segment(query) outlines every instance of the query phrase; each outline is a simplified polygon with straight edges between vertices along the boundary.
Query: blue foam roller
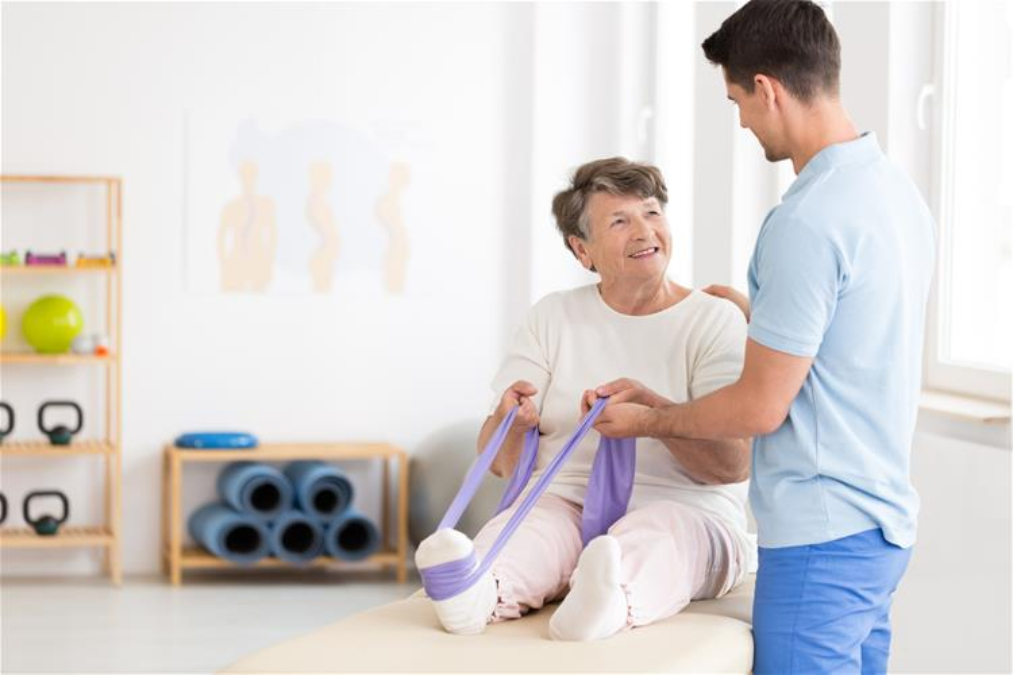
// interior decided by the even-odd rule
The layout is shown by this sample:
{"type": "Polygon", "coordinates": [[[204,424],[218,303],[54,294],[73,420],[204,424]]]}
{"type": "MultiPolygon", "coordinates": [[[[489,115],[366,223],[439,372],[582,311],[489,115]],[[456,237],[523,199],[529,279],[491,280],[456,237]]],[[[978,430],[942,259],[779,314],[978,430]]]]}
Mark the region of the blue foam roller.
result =
{"type": "Polygon", "coordinates": [[[280,515],[270,526],[270,546],[272,554],[279,559],[296,564],[306,564],[322,554],[324,550],[324,531],[322,525],[299,511],[291,510],[280,515]]]}
{"type": "Polygon", "coordinates": [[[340,516],[334,519],[326,526],[324,538],[326,551],[332,557],[346,561],[361,561],[374,553],[381,547],[380,534],[375,524],[369,519],[353,509],[348,509],[340,516]]]}
{"type": "Polygon", "coordinates": [[[235,462],[225,467],[219,475],[217,483],[218,492],[222,500],[237,510],[251,515],[265,521],[270,521],[291,508],[293,500],[293,489],[291,483],[281,471],[266,464],[251,462],[235,462]]]}
{"type": "Polygon", "coordinates": [[[340,515],[350,507],[354,494],[353,484],[340,469],[323,461],[295,461],[286,467],[285,473],[291,482],[295,492],[295,504],[298,509],[321,522],[329,522],[340,515]]]}
{"type": "Polygon", "coordinates": [[[270,554],[268,527],[261,521],[246,514],[241,513],[221,503],[211,503],[197,510],[189,519],[189,530],[192,538],[214,555],[240,565],[249,565],[255,563],[270,554]]]}
{"type": "Polygon", "coordinates": [[[238,432],[201,432],[197,433],[185,433],[177,437],[175,441],[177,447],[192,449],[249,449],[257,447],[258,441],[256,437],[251,434],[238,432]]]}

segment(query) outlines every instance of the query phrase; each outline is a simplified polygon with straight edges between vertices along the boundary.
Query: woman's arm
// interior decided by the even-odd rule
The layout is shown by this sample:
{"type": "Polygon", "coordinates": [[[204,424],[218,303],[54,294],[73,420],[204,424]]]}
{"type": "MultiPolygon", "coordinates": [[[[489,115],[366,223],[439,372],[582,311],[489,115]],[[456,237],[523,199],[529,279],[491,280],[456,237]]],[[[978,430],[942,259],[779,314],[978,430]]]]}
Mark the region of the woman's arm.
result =
{"type": "Polygon", "coordinates": [[[539,425],[539,416],[531,398],[539,392],[531,383],[521,380],[512,384],[504,393],[494,413],[487,417],[480,431],[477,447],[479,454],[483,451],[497,429],[512,408],[520,407],[511,425],[506,438],[490,468],[493,474],[500,477],[507,477],[512,474],[522,452],[526,432],[539,425]]]}

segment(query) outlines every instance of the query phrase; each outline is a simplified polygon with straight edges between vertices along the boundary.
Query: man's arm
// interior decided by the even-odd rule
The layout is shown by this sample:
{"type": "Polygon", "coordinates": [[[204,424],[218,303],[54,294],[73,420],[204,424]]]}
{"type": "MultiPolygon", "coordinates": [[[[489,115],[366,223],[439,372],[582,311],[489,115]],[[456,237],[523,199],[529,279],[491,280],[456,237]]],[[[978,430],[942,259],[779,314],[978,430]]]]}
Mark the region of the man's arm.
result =
{"type": "MultiPolygon", "coordinates": [[[[794,356],[765,347],[748,338],[742,375],[737,382],[688,403],[652,408],[632,403],[610,404],[604,409],[595,426],[601,434],[612,437],[647,436],[658,438],[731,439],[769,434],[778,428],[786,418],[791,404],[801,388],[812,364],[813,358],[794,356]]],[[[618,390],[613,383],[595,390],[598,395],[607,396],[618,390]]]]}
{"type": "Polygon", "coordinates": [[[660,440],[694,480],[705,485],[722,485],[742,482],[748,478],[751,458],[751,439],[731,439],[709,440],[678,438],[661,438],[660,440]]]}
{"type": "MultiPolygon", "coordinates": [[[[746,438],[710,440],[679,438],[659,438],[692,479],[702,484],[713,485],[737,483],[746,480],[749,474],[751,451],[751,439],[746,438]]],[[[635,380],[625,378],[611,383],[612,392],[612,405],[618,402],[630,402],[656,409],[676,405],[635,380]]],[[[597,396],[594,391],[585,391],[582,400],[581,416],[587,413],[597,396]]]]}

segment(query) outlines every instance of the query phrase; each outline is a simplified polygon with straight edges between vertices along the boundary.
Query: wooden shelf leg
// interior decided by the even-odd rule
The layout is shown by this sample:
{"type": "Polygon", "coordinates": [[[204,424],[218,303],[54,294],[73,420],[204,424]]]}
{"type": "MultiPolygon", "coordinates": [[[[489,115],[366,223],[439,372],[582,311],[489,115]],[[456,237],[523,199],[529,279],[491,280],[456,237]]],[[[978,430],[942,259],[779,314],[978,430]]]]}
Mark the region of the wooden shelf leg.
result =
{"type": "Polygon", "coordinates": [[[384,549],[391,545],[390,529],[390,468],[391,458],[384,456],[381,460],[382,470],[381,483],[381,493],[382,497],[381,508],[381,540],[384,549]]]}
{"type": "Polygon", "coordinates": [[[120,520],[121,504],[121,457],[118,445],[116,445],[117,452],[106,457],[107,477],[107,516],[106,521],[111,540],[104,550],[105,568],[113,583],[118,586],[122,583],[120,520]]]}
{"type": "Polygon", "coordinates": [[[165,449],[162,456],[161,513],[161,538],[159,550],[160,566],[163,574],[169,576],[170,572],[169,565],[169,553],[170,549],[169,538],[170,499],[169,478],[170,469],[169,450],[165,449]]]}
{"type": "Polygon", "coordinates": [[[182,481],[182,470],[180,457],[172,453],[170,460],[170,492],[171,496],[170,515],[171,519],[170,530],[170,571],[171,583],[175,586],[181,585],[182,577],[181,563],[182,543],[181,485],[182,481]]]}
{"type": "Polygon", "coordinates": [[[398,521],[397,550],[398,554],[397,573],[397,583],[406,583],[407,579],[408,505],[409,501],[408,496],[409,483],[408,478],[408,455],[402,450],[398,456],[398,521]]]}

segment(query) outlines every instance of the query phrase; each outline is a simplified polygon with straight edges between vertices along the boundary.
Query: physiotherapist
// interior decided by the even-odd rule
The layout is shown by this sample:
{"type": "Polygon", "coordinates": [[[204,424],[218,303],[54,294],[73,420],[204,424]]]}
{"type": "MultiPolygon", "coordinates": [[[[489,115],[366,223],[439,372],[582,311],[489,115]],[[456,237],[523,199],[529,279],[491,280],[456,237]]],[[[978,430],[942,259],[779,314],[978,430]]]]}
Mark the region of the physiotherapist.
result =
{"type": "Polygon", "coordinates": [[[925,313],[935,256],[935,227],[929,210],[911,180],[884,155],[873,133],[858,133],[839,98],[840,43],[822,8],[807,0],[751,0],[732,15],[702,45],[706,58],[722,68],[729,99],[738,107],[741,126],[755,134],[769,161],[791,160],[797,178],[762,224],[748,271],[749,300],[724,287],[710,289],[739,304],[749,321],[744,368],[738,382],[685,404],[653,409],[638,404],[639,386],[623,380],[598,387],[598,395],[614,397],[595,426],[603,435],[666,438],[723,439],[754,436],[750,494],[760,545],[753,619],[756,673],[886,672],[891,638],[890,601],[906,569],[916,537],[918,497],[910,481],[910,454],[919,398],[925,313]]]}

